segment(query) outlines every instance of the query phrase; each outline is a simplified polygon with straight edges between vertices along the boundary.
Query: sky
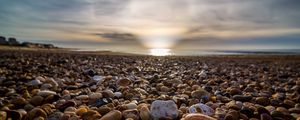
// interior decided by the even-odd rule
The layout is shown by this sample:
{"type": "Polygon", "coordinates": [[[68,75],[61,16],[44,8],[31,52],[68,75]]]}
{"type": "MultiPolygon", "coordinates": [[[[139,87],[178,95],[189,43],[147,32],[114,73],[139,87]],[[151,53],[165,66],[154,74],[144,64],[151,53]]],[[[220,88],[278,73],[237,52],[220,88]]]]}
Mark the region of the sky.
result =
{"type": "Polygon", "coordinates": [[[174,51],[187,50],[233,50],[256,49],[296,49],[300,48],[300,0],[46,0],[0,0],[0,36],[11,37],[15,37],[21,41],[28,41],[46,43],[52,43],[57,46],[64,47],[119,51],[145,51],[156,48],[166,48],[174,51]]]}

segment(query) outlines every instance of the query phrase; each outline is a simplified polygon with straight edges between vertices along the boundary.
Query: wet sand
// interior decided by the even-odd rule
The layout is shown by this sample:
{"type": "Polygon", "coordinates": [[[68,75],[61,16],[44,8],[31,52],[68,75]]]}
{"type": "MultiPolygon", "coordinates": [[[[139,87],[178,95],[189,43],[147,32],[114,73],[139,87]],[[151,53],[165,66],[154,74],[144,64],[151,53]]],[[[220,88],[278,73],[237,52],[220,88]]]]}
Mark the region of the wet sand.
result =
{"type": "Polygon", "coordinates": [[[216,119],[225,120],[237,120],[242,119],[261,120],[300,119],[300,56],[265,56],[259,55],[203,56],[199,57],[191,56],[182,56],[158,57],[108,52],[76,52],[63,49],[50,50],[44,49],[30,49],[26,50],[17,48],[18,49],[0,49],[0,120],[10,119],[17,120],[42,120],[46,119],[53,120],[93,120],[97,119],[104,120],[150,120],[154,119],[212,120],[216,119]]]}

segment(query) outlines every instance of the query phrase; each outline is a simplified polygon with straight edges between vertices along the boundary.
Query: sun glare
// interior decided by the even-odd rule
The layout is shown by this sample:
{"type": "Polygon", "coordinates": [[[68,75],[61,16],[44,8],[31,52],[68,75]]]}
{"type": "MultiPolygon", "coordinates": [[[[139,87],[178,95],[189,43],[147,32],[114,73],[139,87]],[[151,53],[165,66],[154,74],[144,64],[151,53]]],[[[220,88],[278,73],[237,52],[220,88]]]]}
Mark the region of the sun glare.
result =
{"type": "Polygon", "coordinates": [[[150,55],[157,56],[166,56],[171,55],[171,52],[170,51],[172,50],[168,49],[160,49],[156,48],[154,49],[150,49],[150,55]]]}

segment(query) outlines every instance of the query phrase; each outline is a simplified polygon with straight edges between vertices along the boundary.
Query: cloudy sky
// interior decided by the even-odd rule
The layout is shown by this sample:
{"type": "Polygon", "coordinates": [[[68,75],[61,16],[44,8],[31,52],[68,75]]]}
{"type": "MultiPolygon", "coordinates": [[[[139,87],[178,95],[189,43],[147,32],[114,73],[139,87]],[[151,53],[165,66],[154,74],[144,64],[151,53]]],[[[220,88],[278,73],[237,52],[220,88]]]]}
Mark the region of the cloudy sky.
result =
{"type": "Polygon", "coordinates": [[[170,48],[174,50],[193,50],[198,49],[202,50],[213,49],[221,50],[260,49],[291,49],[300,48],[300,0],[46,0],[0,0],[0,36],[15,37],[20,40],[27,41],[50,43],[63,47],[92,48],[107,50],[127,51],[141,51],[153,48],[170,48]]]}

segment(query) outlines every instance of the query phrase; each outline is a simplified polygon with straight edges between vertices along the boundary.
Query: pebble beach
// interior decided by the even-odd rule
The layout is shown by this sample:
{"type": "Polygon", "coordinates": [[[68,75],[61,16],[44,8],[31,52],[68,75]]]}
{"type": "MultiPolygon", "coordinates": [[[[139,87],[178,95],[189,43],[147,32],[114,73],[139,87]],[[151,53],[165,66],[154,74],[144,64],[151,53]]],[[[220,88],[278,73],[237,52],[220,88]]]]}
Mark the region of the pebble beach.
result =
{"type": "Polygon", "coordinates": [[[216,56],[188,57],[172,56],[162,57],[131,55],[110,55],[70,52],[60,52],[1,50],[0,57],[0,120],[300,120],[300,56],[216,56]]]}

